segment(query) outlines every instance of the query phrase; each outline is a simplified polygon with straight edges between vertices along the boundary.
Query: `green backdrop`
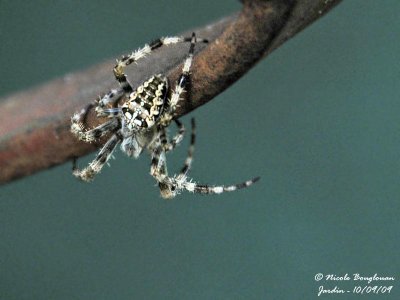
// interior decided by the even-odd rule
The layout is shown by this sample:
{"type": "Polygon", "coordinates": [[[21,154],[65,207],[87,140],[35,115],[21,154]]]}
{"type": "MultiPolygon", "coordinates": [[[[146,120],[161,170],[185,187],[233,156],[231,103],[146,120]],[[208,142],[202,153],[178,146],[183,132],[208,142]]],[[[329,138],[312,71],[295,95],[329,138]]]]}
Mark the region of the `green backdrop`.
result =
{"type": "MultiPolygon", "coordinates": [[[[260,174],[261,181],[247,190],[216,196],[201,196],[185,193],[171,201],[162,200],[149,173],[149,158],[144,155],[138,160],[130,160],[119,151],[111,163],[92,184],[81,184],[70,175],[71,164],[66,164],[0,187],[0,299],[314,299],[320,285],[350,290],[357,285],[365,286],[365,282],[314,281],[316,273],[344,275],[358,273],[363,276],[395,276],[395,282],[373,282],[372,285],[394,285],[391,296],[345,295],[323,296],[328,299],[399,299],[400,159],[400,63],[400,1],[348,0],[284,45],[216,99],[182,119],[189,126],[189,118],[195,115],[198,125],[198,139],[192,176],[201,183],[234,183],[260,174]]],[[[0,94],[5,95],[91,65],[135,48],[158,36],[176,34],[189,28],[202,25],[240,9],[239,1],[135,1],[85,1],[0,1],[0,94]]],[[[171,171],[179,168],[186,154],[188,138],[170,158],[171,171]]],[[[91,160],[92,154],[80,163],[91,160]]]]}

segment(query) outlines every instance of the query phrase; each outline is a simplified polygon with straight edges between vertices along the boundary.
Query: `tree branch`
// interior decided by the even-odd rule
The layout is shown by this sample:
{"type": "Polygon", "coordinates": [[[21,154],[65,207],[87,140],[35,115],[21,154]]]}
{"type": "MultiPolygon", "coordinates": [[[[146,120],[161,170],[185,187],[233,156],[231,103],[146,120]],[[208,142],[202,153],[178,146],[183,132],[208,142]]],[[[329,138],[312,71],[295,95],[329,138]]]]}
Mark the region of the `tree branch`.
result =
{"type": "MultiPolygon", "coordinates": [[[[99,145],[80,142],[70,133],[70,117],[94,99],[98,95],[104,93],[117,85],[112,72],[114,61],[108,61],[83,71],[70,74],[33,89],[17,93],[0,100],[0,183],[4,183],[68,161],[73,157],[84,155],[96,149],[99,145]]],[[[243,7],[240,13],[204,27],[195,30],[197,36],[210,39],[209,46],[197,44],[197,53],[193,62],[190,94],[180,104],[176,117],[179,117],[206,103],[223,91],[249,70],[257,62],[308,25],[326,13],[342,0],[320,0],[243,0],[243,7]]],[[[128,77],[133,87],[137,86],[153,74],[162,73],[166,74],[171,83],[176,81],[181,71],[181,63],[187,51],[186,47],[164,47],[134,67],[127,70],[128,77]]],[[[88,118],[88,127],[96,126],[100,120],[91,112],[88,118]]]]}

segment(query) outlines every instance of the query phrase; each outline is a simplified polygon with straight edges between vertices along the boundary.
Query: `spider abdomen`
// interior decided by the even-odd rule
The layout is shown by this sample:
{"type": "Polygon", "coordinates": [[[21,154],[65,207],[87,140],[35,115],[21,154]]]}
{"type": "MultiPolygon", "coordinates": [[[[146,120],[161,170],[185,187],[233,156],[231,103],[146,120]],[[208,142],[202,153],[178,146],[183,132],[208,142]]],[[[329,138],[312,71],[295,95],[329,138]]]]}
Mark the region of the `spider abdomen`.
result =
{"type": "Polygon", "coordinates": [[[155,75],[150,78],[141,85],[133,92],[130,95],[128,100],[122,105],[122,111],[128,128],[135,131],[152,127],[160,117],[163,111],[167,95],[168,86],[168,82],[166,77],[162,75],[155,75]]]}

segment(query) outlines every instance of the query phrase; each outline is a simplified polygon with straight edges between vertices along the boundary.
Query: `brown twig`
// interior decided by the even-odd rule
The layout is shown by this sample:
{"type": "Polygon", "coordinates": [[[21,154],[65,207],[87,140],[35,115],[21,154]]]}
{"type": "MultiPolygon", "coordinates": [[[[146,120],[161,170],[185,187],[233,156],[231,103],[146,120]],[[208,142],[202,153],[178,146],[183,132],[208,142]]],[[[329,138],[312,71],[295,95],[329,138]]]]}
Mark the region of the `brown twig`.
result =
{"type": "MultiPolygon", "coordinates": [[[[83,71],[67,75],[36,88],[11,95],[0,101],[0,183],[4,183],[65,162],[76,156],[81,156],[96,149],[96,145],[80,142],[70,134],[70,116],[90,102],[98,95],[117,85],[112,74],[113,61],[109,61],[83,71]]],[[[243,0],[243,10],[237,15],[231,16],[211,25],[195,30],[198,36],[208,38],[211,43],[206,47],[198,44],[198,52],[193,63],[191,91],[177,112],[177,118],[204,104],[223,91],[250,69],[253,65],[306,26],[320,17],[342,0],[243,0]]],[[[181,69],[180,65],[187,49],[163,48],[130,71],[127,76],[134,87],[154,73],[166,73],[171,83],[177,79],[181,69]]],[[[90,127],[99,122],[93,114],[89,114],[88,122],[90,127]]]]}

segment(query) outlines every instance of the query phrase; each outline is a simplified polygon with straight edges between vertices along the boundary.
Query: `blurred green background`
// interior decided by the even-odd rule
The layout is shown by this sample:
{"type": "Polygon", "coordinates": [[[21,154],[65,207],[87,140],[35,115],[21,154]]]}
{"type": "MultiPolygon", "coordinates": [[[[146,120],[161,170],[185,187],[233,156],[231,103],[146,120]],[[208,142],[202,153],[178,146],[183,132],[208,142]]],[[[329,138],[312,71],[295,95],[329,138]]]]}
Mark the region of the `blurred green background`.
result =
{"type": "MultiPolygon", "coordinates": [[[[314,282],[315,273],[344,275],[358,273],[364,276],[399,276],[400,150],[400,62],[400,1],[348,0],[281,47],[220,96],[183,119],[189,126],[189,118],[195,115],[198,125],[198,139],[192,176],[201,183],[234,183],[260,174],[262,180],[249,189],[217,196],[201,196],[185,193],[171,201],[162,200],[149,173],[149,158],[145,155],[138,160],[130,160],[118,150],[110,168],[106,167],[92,184],[83,184],[71,177],[71,165],[67,164],[0,187],[0,299],[314,299],[320,285],[350,289],[366,282],[314,282]]],[[[138,47],[158,36],[171,35],[209,22],[241,9],[238,1],[109,1],[2,1],[0,5],[0,95],[5,95],[94,64],[138,47]]],[[[170,170],[178,170],[186,154],[188,138],[170,157],[170,170]]],[[[373,285],[394,285],[393,294],[370,297],[374,299],[399,299],[400,281],[374,282],[373,285]]],[[[328,299],[361,299],[359,295],[324,296],[328,299]]],[[[93,154],[80,161],[87,163],[93,154]]]]}

